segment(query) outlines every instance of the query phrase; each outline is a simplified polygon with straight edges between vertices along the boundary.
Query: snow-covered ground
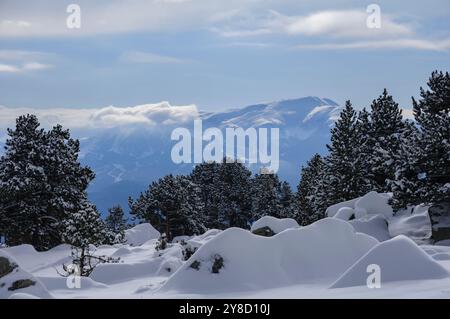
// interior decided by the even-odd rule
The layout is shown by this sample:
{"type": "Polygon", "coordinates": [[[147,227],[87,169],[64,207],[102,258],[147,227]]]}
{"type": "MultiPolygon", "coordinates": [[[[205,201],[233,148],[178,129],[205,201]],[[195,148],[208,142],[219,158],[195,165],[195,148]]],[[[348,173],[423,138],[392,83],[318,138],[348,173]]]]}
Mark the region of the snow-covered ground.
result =
{"type": "Polygon", "coordinates": [[[211,230],[199,236],[177,238],[164,250],[156,250],[159,233],[150,225],[140,225],[126,232],[127,244],[97,247],[96,254],[120,257],[120,263],[99,264],[89,278],[81,278],[80,288],[69,288],[75,279],[59,276],[63,263],[70,264],[70,247],[62,245],[46,252],[36,252],[33,247],[26,245],[0,249],[0,298],[137,298],[390,298],[450,298],[450,246],[436,246],[429,243],[431,228],[426,207],[419,206],[394,215],[387,202],[389,194],[370,193],[361,198],[330,207],[327,212],[329,217],[306,227],[300,227],[293,221],[266,217],[256,223],[252,229],[270,227],[276,235],[269,237],[258,236],[246,230],[231,228],[224,231],[211,230]],[[372,274],[373,264],[379,268],[380,288],[369,288],[366,281],[372,274]],[[27,287],[27,281],[20,281],[26,287],[13,290],[8,289],[15,281],[23,279],[30,279],[34,284],[27,287]],[[4,267],[6,258],[12,267],[4,267]],[[185,253],[195,251],[192,255],[185,253]]]}

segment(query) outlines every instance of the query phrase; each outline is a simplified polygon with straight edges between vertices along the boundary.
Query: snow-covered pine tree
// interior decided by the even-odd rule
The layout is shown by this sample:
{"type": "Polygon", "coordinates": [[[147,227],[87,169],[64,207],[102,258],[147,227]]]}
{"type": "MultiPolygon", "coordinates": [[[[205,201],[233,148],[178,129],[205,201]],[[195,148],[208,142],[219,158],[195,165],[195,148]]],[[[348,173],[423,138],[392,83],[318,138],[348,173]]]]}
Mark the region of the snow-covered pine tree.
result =
{"type": "Polygon", "coordinates": [[[251,173],[243,164],[238,161],[233,161],[224,159],[220,166],[220,176],[218,188],[221,201],[219,203],[218,216],[218,220],[221,230],[230,227],[240,227],[246,229],[250,227],[249,222],[251,218],[251,173]]]}
{"type": "Polygon", "coordinates": [[[370,116],[370,121],[367,144],[370,153],[366,157],[368,169],[368,176],[371,182],[372,190],[379,192],[387,192],[391,191],[390,187],[390,183],[394,178],[395,173],[394,160],[400,147],[401,142],[400,138],[405,128],[405,124],[402,117],[402,112],[398,105],[394,100],[392,96],[390,96],[385,88],[383,92],[376,100],[372,101],[370,116]]]}
{"type": "Polygon", "coordinates": [[[316,201],[316,213],[323,214],[328,207],[334,204],[361,196],[363,192],[365,181],[362,177],[363,173],[359,165],[360,163],[359,150],[357,143],[356,118],[356,112],[353,108],[350,101],[347,101],[345,106],[338,119],[331,131],[331,143],[327,145],[329,153],[325,160],[324,170],[318,186],[320,196],[316,201]]]}
{"type": "Polygon", "coordinates": [[[205,162],[195,166],[190,176],[192,180],[200,189],[201,200],[204,204],[205,220],[205,226],[209,229],[220,229],[223,227],[219,222],[219,208],[222,198],[220,188],[222,184],[220,181],[220,169],[221,163],[211,162],[205,162]]]}
{"type": "Polygon", "coordinates": [[[374,152],[373,148],[371,144],[371,129],[370,114],[364,107],[360,112],[359,110],[357,117],[355,125],[355,145],[357,145],[357,151],[354,165],[358,174],[358,178],[360,181],[361,193],[365,194],[376,188],[374,180],[372,178],[370,162],[373,155],[374,157],[374,152]]]}
{"type": "MultiPolygon", "coordinates": [[[[113,259],[105,256],[94,255],[94,250],[90,245],[110,244],[114,242],[115,236],[106,226],[95,206],[88,202],[87,199],[83,199],[79,205],[78,210],[67,217],[62,223],[62,238],[64,242],[72,246],[72,264],[77,266],[81,276],[88,276],[94,269],[97,264],[107,262],[113,261],[113,259]]],[[[69,274],[75,270],[63,265],[64,270],[69,274]]]]}
{"type": "Polygon", "coordinates": [[[409,154],[410,162],[404,164],[407,168],[402,167],[398,172],[398,179],[397,186],[394,190],[393,204],[397,208],[405,207],[409,204],[427,203],[433,205],[448,205],[450,196],[450,113],[450,77],[449,73],[434,71],[427,84],[429,89],[420,89],[421,100],[417,101],[413,98],[413,106],[414,116],[418,126],[417,140],[415,139],[416,147],[410,147],[409,154]],[[409,163],[413,163],[414,167],[410,167],[409,163]]]}
{"type": "Polygon", "coordinates": [[[284,180],[281,184],[280,193],[280,197],[281,211],[280,218],[290,218],[295,219],[296,217],[296,213],[294,205],[295,200],[295,196],[289,183],[285,181],[284,180]]]}
{"type": "Polygon", "coordinates": [[[300,225],[304,226],[312,223],[324,217],[324,208],[319,204],[322,199],[319,187],[323,175],[324,165],[324,161],[319,154],[315,154],[301,170],[301,178],[297,189],[297,193],[295,197],[295,218],[300,225]]]}
{"type": "Polygon", "coordinates": [[[0,190],[7,195],[0,198],[0,208],[8,226],[4,231],[7,243],[11,246],[26,243],[33,245],[37,250],[45,250],[61,243],[61,236],[60,223],[69,214],[77,210],[77,205],[84,196],[89,183],[94,177],[94,173],[87,167],[82,167],[78,161],[79,141],[70,138],[69,130],[64,130],[59,125],[47,132],[42,129],[36,116],[32,115],[19,116],[16,122],[16,130],[8,129],[9,137],[6,142],[5,153],[0,160],[0,190]]]}
{"type": "Polygon", "coordinates": [[[128,218],[126,218],[123,210],[120,205],[116,205],[108,209],[108,215],[105,220],[106,227],[113,233],[115,234],[115,242],[119,243],[124,241],[125,236],[125,231],[127,228],[127,224],[128,218]]]}
{"type": "Polygon", "coordinates": [[[179,176],[167,175],[150,185],[147,191],[141,194],[139,198],[134,201],[130,198],[129,202],[132,215],[142,221],[149,222],[162,233],[165,233],[169,240],[176,236],[183,235],[191,235],[203,233],[206,229],[205,224],[204,207],[201,198],[201,190],[189,177],[183,176],[179,176]]]}
{"type": "Polygon", "coordinates": [[[256,174],[252,182],[252,221],[255,221],[264,216],[271,216],[281,218],[283,213],[283,207],[281,201],[281,184],[277,174],[262,171],[260,174],[256,174]]]}

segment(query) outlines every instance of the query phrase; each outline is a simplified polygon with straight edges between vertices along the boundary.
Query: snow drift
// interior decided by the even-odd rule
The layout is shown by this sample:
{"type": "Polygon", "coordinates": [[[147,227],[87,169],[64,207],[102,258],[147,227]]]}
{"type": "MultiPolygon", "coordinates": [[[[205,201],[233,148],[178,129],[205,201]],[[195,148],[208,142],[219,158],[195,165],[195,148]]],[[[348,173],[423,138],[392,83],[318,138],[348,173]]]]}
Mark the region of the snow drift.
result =
{"type": "Polygon", "coordinates": [[[330,288],[337,288],[366,285],[366,281],[368,277],[367,268],[370,265],[375,264],[379,266],[381,271],[381,284],[386,282],[406,280],[437,279],[449,276],[449,272],[434,260],[411,240],[405,236],[399,236],[393,239],[380,243],[372,249],[344,273],[330,288]]]}
{"type": "Polygon", "coordinates": [[[4,251],[0,250],[0,299],[13,298],[53,298],[42,283],[32,275],[20,267],[14,258],[4,251]]]}
{"type": "Polygon", "coordinates": [[[222,232],[199,248],[196,252],[166,283],[159,291],[164,292],[173,291],[185,293],[207,293],[254,290],[321,281],[332,282],[370,249],[379,242],[372,237],[355,232],[351,225],[344,221],[327,218],[306,227],[294,229],[288,229],[272,237],[264,237],[255,235],[248,231],[237,228],[231,228],[222,232]],[[218,273],[213,273],[214,267],[219,266],[218,273]]]}
{"type": "Polygon", "coordinates": [[[287,229],[292,228],[296,228],[300,227],[297,222],[293,219],[289,218],[280,219],[270,216],[264,216],[253,223],[251,227],[251,232],[253,232],[258,229],[266,227],[268,227],[276,234],[277,234],[287,229]]]}
{"type": "Polygon", "coordinates": [[[132,246],[139,246],[150,240],[154,239],[158,239],[160,236],[160,232],[155,229],[151,224],[147,223],[143,223],[125,231],[125,239],[126,243],[132,246]]]}

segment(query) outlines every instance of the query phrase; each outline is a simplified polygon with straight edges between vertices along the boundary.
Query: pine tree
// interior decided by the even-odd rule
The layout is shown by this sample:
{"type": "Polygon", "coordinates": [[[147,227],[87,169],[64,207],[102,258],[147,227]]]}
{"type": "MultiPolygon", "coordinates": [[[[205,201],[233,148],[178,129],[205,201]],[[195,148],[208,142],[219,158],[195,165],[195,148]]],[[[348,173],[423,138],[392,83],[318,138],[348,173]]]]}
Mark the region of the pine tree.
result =
{"type": "Polygon", "coordinates": [[[281,184],[280,193],[280,197],[281,211],[280,218],[290,218],[295,219],[296,217],[295,206],[294,208],[295,197],[294,193],[292,191],[291,187],[288,182],[284,181],[281,184]]]}
{"type": "Polygon", "coordinates": [[[220,200],[218,210],[218,220],[221,230],[230,227],[238,227],[248,229],[251,216],[251,177],[251,173],[243,164],[238,161],[232,161],[224,159],[220,166],[219,193],[220,200]]]}
{"type": "Polygon", "coordinates": [[[322,158],[319,154],[315,154],[301,170],[301,179],[297,189],[297,193],[295,199],[295,205],[296,219],[300,225],[304,226],[312,223],[324,217],[324,211],[325,211],[320,202],[322,199],[319,188],[325,164],[322,158]]]}
{"type": "Polygon", "coordinates": [[[434,205],[448,205],[450,196],[450,114],[450,74],[434,71],[427,84],[429,89],[420,89],[421,100],[417,101],[413,98],[413,107],[414,115],[418,128],[416,135],[408,145],[407,154],[407,161],[403,161],[402,165],[397,165],[397,179],[392,202],[396,209],[403,208],[410,204],[417,204],[424,203],[434,205]]]}
{"type": "Polygon", "coordinates": [[[371,182],[371,189],[380,192],[387,192],[391,191],[390,183],[395,179],[395,168],[393,164],[401,143],[400,138],[405,128],[405,124],[402,117],[402,112],[398,105],[394,100],[392,96],[390,96],[385,88],[383,92],[377,99],[373,101],[371,106],[368,145],[370,152],[367,157],[368,176],[371,182]]]}
{"type": "Polygon", "coordinates": [[[222,184],[220,180],[221,167],[222,163],[210,162],[206,162],[195,166],[190,176],[192,180],[200,189],[200,194],[201,200],[204,206],[205,218],[205,226],[209,229],[221,229],[223,225],[219,224],[219,208],[222,198],[220,188],[222,184]]]}
{"type": "Polygon", "coordinates": [[[125,230],[127,229],[127,225],[128,219],[124,217],[124,212],[120,204],[108,209],[108,215],[105,220],[106,226],[115,236],[115,242],[119,243],[124,241],[125,236],[125,230]]]}
{"type": "Polygon", "coordinates": [[[47,132],[42,129],[36,116],[32,115],[19,116],[16,122],[16,130],[8,129],[9,138],[6,142],[5,153],[0,160],[0,193],[6,194],[0,200],[0,207],[4,221],[7,225],[3,232],[9,245],[16,245],[26,243],[33,245],[37,250],[45,250],[61,243],[61,233],[60,224],[69,214],[76,211],[90,181],[94,178],[94,173],[87,167],[82,167],[78,161],[79,142],[71,138],[68,130],[64,130],[59,125],[47,132]]]}
{"type": "Polygon", "coordinates": [[[168,175],[151,184],[146,192],[142,193],[136,201],[129,200],[131,212],[132,215],[142,221],[149,222],[162,233],[165,233],[169,240],[176,236],[183,235],[191,235],[203,233],[206,230],[205,225],[205,220],[203,212],[204,208],[201,198],[201,190],[189,177],[168,175]]]}
{"type": "Polygon", "coordinates": [[[206,221],[207,228],[225,229],[229,227],[237,227],[248,228],[251,212],[251,172],[242,164],[237,161],[228,161],[224,158],[221,163],[212,162],[199,164],[194,169],[190,177],[201,190],[201,195],[202,201],[205,205],[206,221]]]}
{"type": "MultiPolygon", "coordinates": [[[[62,223],[62,238],[64,242],[71,245],[72,249],[72,264],[77,266],[79,275],[84,276],[88,276],[93,271],[97,264],[107,262],[112,262],[116,261],[112,258],[104,256],[94,255],[95,249],[90,245],[110,244],[114,242],[115,234],[108,230],[95,206],[84,199],[80,204],[77,212],[70,214],[62,223]]],[[[67,272],[67,276],[75,270],[63,264],[63,269],[67,272]]]]}
{"type": "Polygon", "coordinates": [[[326,208],[334,204],[361,196],[363,192],[365,181],[362,175],[359,153],[357,142],[356,119],[356,113],[349,100],[347,101],[344,110],[341,112],[340,117],[331,131],[331,143],[327,146],[329,154],[325,159],[324,170],[320,180],[320,184],[318,187],[318,193],[320,196],[316,201],[316,205],[315,209],[321,214],[325,213],[326,208]]]}
{"type": "Polygon", "coordinates": [[[256,174],[252,182],[252,221],[255,221],[264,216],[271,216],[281,218],[283,211],[283,207],[281,201],[281,184],[277,174],[265,172],[261,172],[260,174],[256,174]]]}

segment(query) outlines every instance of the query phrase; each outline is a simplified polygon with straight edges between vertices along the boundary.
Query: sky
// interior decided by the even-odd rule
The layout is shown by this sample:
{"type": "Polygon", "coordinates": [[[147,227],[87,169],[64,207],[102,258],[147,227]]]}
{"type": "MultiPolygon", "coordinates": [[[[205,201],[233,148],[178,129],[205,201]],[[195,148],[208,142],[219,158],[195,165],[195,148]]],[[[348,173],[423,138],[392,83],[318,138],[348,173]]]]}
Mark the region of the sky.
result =
{"type": "Polygon", "coordinates": [[[329,97],[341,104],[349,98],[357,108],[368,106],[386,87],[403,108],[411,107],[411,96],[417,96],[432,70],[450,70],[450,2],[446,0],[408,1],[393,0],[373,2],[368,1],[282,0],[175,0],[85,1],[37,0],[32,2],[20,0],[0,0],[0,105],[6,108],[48,109],[99,108],[109,106],[125,107],[167,101],[172,105],[196,105],[198,109],[216,111],[268,101],[309,96],[329,97]],[[74,11],[67,12],[69,4],[76,4],[80,10],[80,28],[68,28],[67,19],[73,17],[74,11]]]}

